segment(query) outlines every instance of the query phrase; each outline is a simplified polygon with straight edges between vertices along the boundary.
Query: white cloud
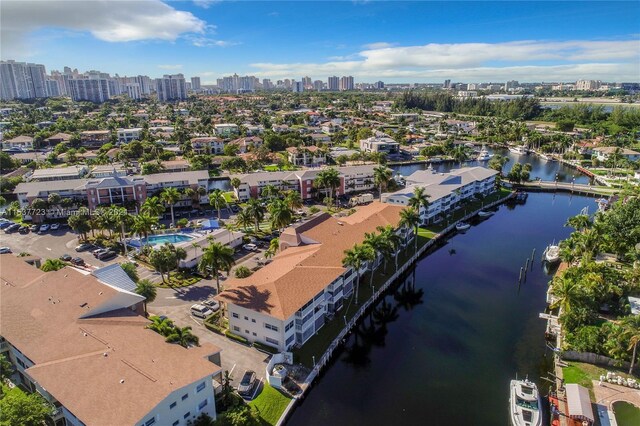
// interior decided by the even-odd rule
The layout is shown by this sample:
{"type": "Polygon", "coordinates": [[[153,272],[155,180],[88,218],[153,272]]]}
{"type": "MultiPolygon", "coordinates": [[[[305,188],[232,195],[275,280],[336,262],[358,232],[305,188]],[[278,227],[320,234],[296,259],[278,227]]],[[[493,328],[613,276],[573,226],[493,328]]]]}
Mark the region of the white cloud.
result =
{"type": "Polygon", "coordinates": [[[363,45],[363,48],[368,49],[383,49],[390,48],[396,46],[396,43],[380,42],[373,42],[375,43],[371,43],[363,45]]]}
{"type": "Polygon", "coordinates": [[[195,5],[205,9],[207,9],[212,5],[222,0],[193,0],[193,2],[195,5]]]}
{"type": "Polygon", "coordinates": [[[178,70],[183,68],[183,65],[181,64],[163,64],[157,66],[158,68],[166,70],[178,70]]]}
{"type": "Polygon", "coordinates": [[[1,21],[2,57],[8,57],[15,53],[22,56],[29,50],[28,37],[32,32],[42,29],[59,29],[91,33],[95,38],[109,42],[124,42],[146,40],[160,40],[173,41],[182,35],[190,33],[203,34],[208,28],[206,23],[189,12],[179,11],[159,0],[107,1],[103,0],[85,1],[31,1],[3,0],[1,21]]]}
{"type": "Polygon", "coordinates": [[[197,47],[227,47],[242,44],[239,42],[224,40],[220,40],[207,37],[203,36],[187,36],[187,39],[190,40],[193,45],[197,47]]]}
{"type": "Polygon", "coordinates": [[[421,46],[390,47],[387,43],[375,43],[355,56],[334,57],[323,63],[256,63],[250,65],[258,69],[257,76],[287,77],[312,73],[325,76],[350,74],[362,78],[417,79],[444,78],[486,80],[517,77],[523,81],[542,80],[569,80],[579,78],[596,78],[605,80],[620,79],[636,80],[640,66],[640,40],[606,41],[537,41],[528,40],[499,43],[428,44],[421,46]]]}

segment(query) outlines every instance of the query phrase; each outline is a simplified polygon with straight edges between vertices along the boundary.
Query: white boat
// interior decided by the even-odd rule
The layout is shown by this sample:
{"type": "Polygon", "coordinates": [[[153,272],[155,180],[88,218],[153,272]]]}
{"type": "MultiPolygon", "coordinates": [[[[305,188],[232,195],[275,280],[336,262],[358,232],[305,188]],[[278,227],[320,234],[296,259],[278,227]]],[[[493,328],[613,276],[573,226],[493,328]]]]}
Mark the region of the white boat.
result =
{"type": "Polygon", "coordinates": [[[545,260],[550,263],[555,263],[559,261],[560,259],[560,247],[557,245],[552,244],[548,246],[547,247],[544,252],[544,260],[545,260]]]}
{"type": "Polygon", "coordinates": [[[536,385],[527,379],[524,380],[512,380],[510,383],[510,412],[511,424],[514,426],[542,426],[541,399],[536,385]]]}
{"type": "Polygon", "coordinates": [[[487,150],[483,147],[479,153],[477,159],[477,161],[486,161],[490,160],[492,156],[491,156],[487,150]]]}
{"type": "Polygon", "coordinates": [[[464,231],[470,228],[470,226],[468,223],[464,222],[460,222],[456,224],[456,230],[460,231],[464,231]]]}
{"type": "Polygon", "coordinates": [[[523,155],[528,154],[528,150],[526,146],[522,145],[521,146],[509,147],[509,151],[517,155],[523,155]]]}
{"type": "Polygon", "coordinates": [[[478,212],[478,216],[484,218],[492,216],[494,213],[495,212],[482,210],[478,212]]]}

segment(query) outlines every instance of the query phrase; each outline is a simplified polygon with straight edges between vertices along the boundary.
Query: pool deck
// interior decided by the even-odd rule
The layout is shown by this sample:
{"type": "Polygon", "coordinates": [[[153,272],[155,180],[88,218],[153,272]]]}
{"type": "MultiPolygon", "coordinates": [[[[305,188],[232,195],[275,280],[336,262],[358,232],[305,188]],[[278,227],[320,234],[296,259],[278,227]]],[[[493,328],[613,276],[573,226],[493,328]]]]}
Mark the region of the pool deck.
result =
{"type": "Polygon", "coordinates": [[[593,380],[593,390],[595,397],[597,413],[600,418],[600,424],[603,426],[617,426],[613,411],[612,404],[617,401],[626,401],[640,408],[640,390],[605,382],[600,385],[598,380],[593,380]]]}

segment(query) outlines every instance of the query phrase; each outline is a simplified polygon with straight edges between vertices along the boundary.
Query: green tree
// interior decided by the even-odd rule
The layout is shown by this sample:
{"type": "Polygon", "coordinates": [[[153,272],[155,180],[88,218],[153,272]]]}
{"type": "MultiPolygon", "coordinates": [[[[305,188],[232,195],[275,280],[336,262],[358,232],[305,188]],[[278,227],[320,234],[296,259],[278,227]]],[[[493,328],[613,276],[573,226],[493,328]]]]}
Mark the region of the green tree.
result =
{"type": "Polygon", "coordinates": [[[159,248],[156,248],[152,250],[149,256],[149,260],[151,264],[161,275],[163,282],[166,282],[164,276],[165,272],[167,275],[167,281],[171,281],[170,272],[177,268],[180,260],[184,260],[186,257],[186,251],[181,247],[176,248],[173,244],[166,243],[159,248]]]}
{"type": "MultiPolygon", "coordinates": [[[[14,371],[13,365],[11,363],[4,354],[0,354],[0,382],[4,383],[6,380],[10,379],[14,371]]],[[[0,399],[2,396],[2,387],[0,387],[0,399]]]]}
{"type": "Polygon", "coordinates": [[[254,234],[258,233],[260,229],[259,224],[264,218],[266,210],[262,203],[257,199],[252,198],[248,201],[246,209],[245,209],[253,219],[255,226],[254,230],[254,234]]]}
{"type": "Polygon", "coordinates": [[[241,226],[246,233],[248,227],[254,223],[254,220],[249,210],[248,209],[244,209],[240,211],[239,211],[236,216],[236,226],[241,226]]]}
{"type": "Polygon", "coordinates": [[[553,309],[559,308],[561,313],[569,313],[574,305],[575,305],[582,296],[582,292],[579,284],[572,275],[565,272],[564,274],[556,276],[551,283],[551,293],[555,299],[550,306],[553,309]]]}
{"type": "Polygon", "coordinates": [[[355,295],[356,305],[358,302],[358,294],[362,267],[368,262],[373,262],[375,258],[375,253],[371,247],[371,246],[364,244],[356,244],[350,249],[344,251],[345,256],[343,259],[343,265],[346,267],[351,267],[356,274],[356,282],[355,295]]]}
{"type": "Polygon", "coordinates": [[[172,330],[175,326],[171,320],[165,317],[152,316],[148,318],[152,321],[147,327],[147,328],[152,330],[165,337],[171,334],[172,330]]]}
{"type": "Polygon", "coordinates": [[[0,422],[0,426],[42,426],[53,413],[53,406],[46,401],[39,393],[32,393],[28,394],[20,392],[11,392],[4,396],[0,401],[0,411],[2,414],[0,422]]]}
{"type": "Polygon", "coordinates": [[[139,279],[136,267],[134,263],[130,262],[124,262],[120,264],[120,266],[133,282],[138,282],[139,279]]]}
{"type": "Polygon", "coordinates": [[[379,256],[381,256],[385,259],[385,265],[387,260],[392,254],[392,248],[389,242],[382,233],[365,233],[364,244],[369,246],[375,254],[375,258],[370,264],[370,285],[373,285],[373,278],[376,265],[376,261],[379,256]]]}
{"type": "Polygon", "coordinates": [[[41,270],[45,272],[57,271],[65,267],[66,265],[62,260],[58,259],[48,259],[41,265],[41,270]]]}
{"type": "Polygon", "coordinates": [[[175,225],[174,209],[174,205],[180,200],[181,196],[180,192],[176,188],[172,187],[167,187],[161,192],[160,197],[162,201],[170,206],[171,218],[171,222],[175,225]]]}
{"type": "Polygon", "coordinates": [[[233,248],[222,244],[218,242],[214,242],[204,249],[198,268],[204,274],[208,273],[208,269],[210,269],[216,280],[216,286],[217,294],[221,293],[220,292],[219,275],[220,271],[224,271],[229,272],[231,268],[235,263],[233,256],[234,252],[233,248]]]}
{"type": "Polygon", "coordinates": [[[139,235],[143,235],[145,240],[145,244],[147,244],[148,235],[152,231],[153,227],[158,224],[158,220],[157,216],[146,213],[142,213],[138,215],[133,217],[133,222],[131,226],[132,231],[139,235]]]}
{"type": "MultiPolygon", "coordinates": [[[[386,226],[378,226],[377,229],[383,237],[389,246],[394,256],[395,262],[395,269],[398,270],[398,257],[400,249],[402,242],[402,238],[398,235],[391,224],[386,226]]],[[[386,269],[386,257],[385,259],[385,271],[386,269]]]]}
{"type": "Polygon", "coordinates": [[[590,227],[591,223],[590,219],[588,215],[577,215],[568,219],[564,226],[571,227],[578,231],[582,231],[590,227]]]}
{"type": "Polygon", "coordinates": [[[333,195],[336,188],[340,187],[341,183],[340,175],[338,171],[334,168],[327,168],[322,170],[318,173],[314,182],[314,186],[319,189],[323,189],[329,192],[329,199],[333,201],[333,195]]]}
{"type": "Polygon", "coordinates": [[[170,334],[166,338],[167,343],[176,343],[186,348],[192,345],[199,346],[199,338],[191,332],[192,328],[189,326],[185,327],[176,327],[172,328],[170,334]]]}
{"type": "Polygon", "coordinates": [[[281,229],[287,226],[292,222],[293,218],[293,213],[287,204],[285,200],[275,199],[270,202],[269,207],[270,220],[272,229],[281,229]]]}
{"type": "Polygon", "coordinates": [[[152,216],[159,216],[163,214],[165,210],[165,208],[160,198],[154,196],[146,199],[141,207],[140,212],[144,214],[148,214],[152,216]]]}
{"type": "Polygon", "coordinates": [[[419,213],[421,208],[428,211],[429,203],[428,199],[430,196],[426,192],[425,187],[415,187],[413,194],[409,200],[408,205],[413,208],[419,213]]]}
{"type": "Polygon", "coordinates": [[[87,233],[91,230],[90,217],[90,213],[88,209],[82,206],[76,213],[68,217],[67,221],[70,228],[79,234],[80,234],[83,240],[87,240],[87,233]]]}
{"type": "Polygon", "coordinates": [[[247,267],[243,265],[236,267],[235,274],[234,272],[235,277],[240,279],[249,277],[252,273],[252,271],[247,267]]]}
{"type": "Polygon", "coordinates": [[[412,227],[414,230],[414,252],[417,253],[418,229],[420,222],[420,215],[414,207],[410,207],[406,209],[403,209],[400,213],[400,225],[411,229],[412,227]]]}
{"type": "Polygon", "coordinates": [[[135,292],[139,295],[145,298],[144,305],[145,316],[149,316],[148,315],[147,307],[148,303],[152,303],[155,299],[157,295],[157,289],[155,285],[151,281],[147,279],[139,280],[136,285],[135,292]]]}
{"type": "Polygon", "coordinates": [[[632,374],[637,358],[638,351],[637,350],[640,343],[640,315],[631,315],[626,317],[621,320],[621,324],[623,329],[623,337],[628,339],[629,343],[628,350],[632,351],[631,357],[631,361],[629,370],[629,374],[632,374]]]}
{"type": "Polygon", "coordinates": [[[209,202],[211,206],[217,209],[218,217],[219,221],[221,217],[221,211],[222,207],[226,206],[227,203],[222,190],[218,189],[214,189],[209,195],[209,202]]]}
{"type": "Polygon", "coordinates": [[[264,254],[265,258],[269,258],[274,256],[279,250],[279,238],[275,238],[270,241],[269,248],[266,250],[264,254]]]}
{"type": "Polygon", "coordinates": [[[374,168],[374,181],[375,185],[379,188],[379,193],[380,201],[382,201],[382,196],[383,190],[387,187],[390,180],[392,176],[392,170],[384,166],[378,166],[374,168]]]}

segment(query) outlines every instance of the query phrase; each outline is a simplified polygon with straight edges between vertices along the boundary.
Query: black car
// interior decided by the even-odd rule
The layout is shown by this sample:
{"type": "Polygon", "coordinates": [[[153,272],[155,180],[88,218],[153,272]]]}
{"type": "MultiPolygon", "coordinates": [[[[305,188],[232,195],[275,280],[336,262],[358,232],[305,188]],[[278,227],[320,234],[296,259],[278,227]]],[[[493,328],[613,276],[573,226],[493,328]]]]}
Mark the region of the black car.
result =
{"type": "Polygon", "coordinates": [[[60,258],[60,260],[67,261],[72,261],[72,257],[71,256],[67,254],[63,254],[60,258]]]}
{"type": "Polygon", "coordinates": [[[83,259],[79,257],[75,257],[70,260],[71,263],[75,265],[80,266],[84,265],[85,263],[83,259]]]}
{"type": "Polygon", "coordinates": [[[21,234],[28,234],[30,232],[30,228],[27,226],[23,226],[19,228],[18,232],[21,234]]]}
{"type": "Polygon", "coordinates": [[[107,261],[112,259],[116,257],[117,255],[114,251],[108,250],[110,251],[103,252],[97,255],[97,259],[104,261],[107,261]]]}
{"type": "Polygon", "coordinates": [[[4,229],[5,233],[12,233],[18,231],[21,227],[21,225],[19,224],[14,224],[4,229]]]}

